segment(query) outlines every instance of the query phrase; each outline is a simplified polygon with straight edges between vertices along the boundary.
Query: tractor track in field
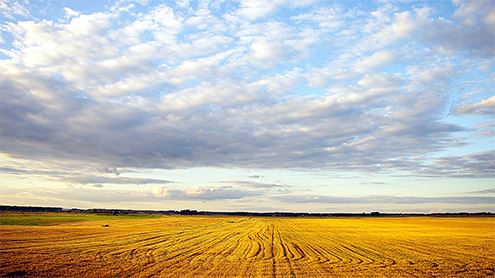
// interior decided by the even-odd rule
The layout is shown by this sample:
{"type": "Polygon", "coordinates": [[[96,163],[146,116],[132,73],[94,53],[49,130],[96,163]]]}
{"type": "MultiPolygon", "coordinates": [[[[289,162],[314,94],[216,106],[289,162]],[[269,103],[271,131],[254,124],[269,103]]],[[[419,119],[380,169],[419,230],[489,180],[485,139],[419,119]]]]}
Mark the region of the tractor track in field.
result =
{"type": "Polygon", "coordinates": [[[486,276],[495,275],[495,255],[495,235],[491,226],[485,223],[484,237],[477,239],[478,229],[471,228],[476,220],[465,219],[465,231],[459,236],[448,234],[449,228],[444,220],[436,222],[407,219],[403,229],[397,221],[382,220],[330,219],[236,218],[223,217],[209,218],[170,217],[136,222],[111,222],[107,228],[101,226],[100,222],[83,224],[57,225],[45,227],[0,228],[1,243],[0,254],[0,275],[18,272],[40,277],[61,276],[112,277],[119,276],[153,277],[158,276],[168,277],[231,276],[249,277],[253,276],[270,277],[324,276],[335,275],[354,276],[360,273],[367,273],[373,276],[486,276]],[[382,221],[386,225],[399,225],[396,227],[379,226],[379,233],[366,226],[373,221],[382,221]],[[433,224],[443,232],[425,237],[425,231],[433,224]],[[397,237],[392,231],[402,231],[397,237]],[[460,240],[463,245],[455,245],[456,240],[460,240]]]}

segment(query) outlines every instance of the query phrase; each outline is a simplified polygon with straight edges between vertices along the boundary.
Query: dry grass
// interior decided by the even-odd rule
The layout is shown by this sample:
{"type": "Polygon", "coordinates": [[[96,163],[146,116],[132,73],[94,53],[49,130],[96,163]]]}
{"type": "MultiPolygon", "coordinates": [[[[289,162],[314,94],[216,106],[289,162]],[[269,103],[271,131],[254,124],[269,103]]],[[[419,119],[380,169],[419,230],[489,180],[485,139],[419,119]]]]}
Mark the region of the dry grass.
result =
{"type": "Polygon", "coordinates": [[[282,276],[290,277],[339,276],[489,276],[495,275],[495,218],[484,217],[474,218],[337,218],[331,219],[297,218],[202,217],[198,216],[172,216],[166,217],[136,219],[130,218],[69,222],[48,226],[0,226],[0,275],[13,274],[36,276],[85,276],[92,277],[113,276],[187,276],[191,277],[206,276],[261,276],[265,277],[282,276]]]}

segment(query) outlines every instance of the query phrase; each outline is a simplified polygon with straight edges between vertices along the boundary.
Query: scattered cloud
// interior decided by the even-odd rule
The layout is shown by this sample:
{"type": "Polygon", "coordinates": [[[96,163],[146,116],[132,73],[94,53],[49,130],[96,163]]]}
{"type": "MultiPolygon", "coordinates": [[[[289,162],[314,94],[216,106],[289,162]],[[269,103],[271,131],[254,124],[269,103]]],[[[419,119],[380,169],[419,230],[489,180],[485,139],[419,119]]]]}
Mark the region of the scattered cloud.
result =
{"type": "Polygon", "coordinates": [[[13,20],[17,17],[25,18],[29,16],[30,16],[30,12],[22,5],[20,1],[10,0],[0,1],[0,14],[7,19],[13,20]]]}
{"type": "Polygon", "coordinates": [[[428,27],[432,28],[427,32],[423,32],[423,36],[430,42],[436,43],[441,47],[451,51],[467,51],[477,56],[492,57],[495,53],[495,32],[493,27],[495,23],[495,2],[488,0],[474,1],[470,0],[466,1],[457,1],[453,1],[456,8],[453,16],[455,20],[449,20],[442,18],[435,20],[430,20],[424,24],[428,27]]]}
{"type": "Polygon", "coordinates": [[[100,168],[102,169],[97,169],[97,171],[102,173],[109,174],[113,174],[117,176],[118,176],[122,173],[116,168],[100,168]]]}
{"type": "Polygon", "coordinates": [[[482,190],[474,191],[472,191],[468,193],[477,194],[490,194],[495,193],[495,188],[491,188],[482,190]]]}
{"type": "Polygon", "coordinates": [[[456,113],[461,114],[473,114],[490,115],[494,115],[495,113],[495,96],[491,96],[490,98],[484,99],[477,103],[464,105],[459,107],[455,110],[456,113]]]}
{"type": "MultiPolygon", "coordinates": [[[[166,201],[211,201],[234,200],[239,200],[262,196],[262,192],[238,189],[228,186],[206,187],[174,188],[159,187],[154,189],[130,190],[118,190],[105,188],[100,184],[96,184],[89,187],[78,187],[51,189],[46,188],[32,189],[27,189],[23,192],[25,197],[39,198],[40,197],[49,199],[68,200],[90,202],[94,204],[103,203],[127,203],[131,202],[142,203],[159,203],[166,205],[166,201]]],[[[1,188],[0,195],[15,193],[15,189],[9,188],[1,188]]]]}
{"type": "Polygon", "coordinates": [[[471,177],[472,178],[491,178],[495,177],[495,150],[483,152],[463,155],[461,156],[454,156],[442,157],[435,159],[431,165],[426,165],[418,172],[421,174],[436,176],[447,176],[465,178],[471,177]]]}
{"type": "Polygon", "coordinates": [[[249,181],[234,181],[230,182],[226,181],[223,183],[229,183],[244,187],[256,189],[274,189],[289,188],[293,186],[279,184],[275,183],[268,183],[249,181]]]}
{"type": "Polygon", "coordinates": [[[392,52],[381,50],[383,51],[378,51],[369,56],[365,57],[364,57],[358,61],[355,65],[355,67],[356,71],[361,72],[367,72],[372,69],[381,66],[391,63],[394,60],[395,56],[392,52]]]}
{"type": "Polygon", "coordinates": [[[173,183],[173,181],[159,179],[143,178],[118,177],[94,176],[83,175],[85,176],[73,176],[65,177],[61,178],[61,180],[72,183],[81,184],[135,184],[139,185],[144,184],[166,184],[173,183]]]}
{"type": "Polygon", "coordinates": [[[478,204],[483,203],[495,203],[495,197],[467,197],[463,196],[457,197],[423,197],[401,196],[376,196],[354,197],[341,197],[321,195],[283,195],[276,198],[279,200],[290,203],[320,203],[337,204],[344,203],[351,204],[355,203],[362,204],[384,204],[388,203],[399,204],[412,204],[435,203],[451,203],[455,204],[476,203],[478,204]]]}
{"type": "Polygon", "coordinates": [[[388,184],[385,182],[375,181],[372,181],[368,182],[364,182],[361,184],[368,184],[377,185],[388,184]]]}
{"type": "Polygon", "coordinates": [[[201,187],[185,189],[169,189],[164,187],[163,186],[159,192],[159,195],[167,199],[176,200],[222,200],[237,199],[241,199],[254,196],[258,196],[262,195],[262,192],[251,190],[246,190],[235,188],[231,186],[221,186],[219,187],[201,187]]]}
{"type": "Polygon", "coordinates": [[[251,20],[257,19],[268,15],[276,10],[277,6],[283,4],[284,0],[270,0],[266,1],[260,0],[240,0],[240,6],[237,12],[240,16],[244,17],[251,20]]]}
{"type": "MultiPolygon", "coordinates": [[[[40,11],[34,3],[8,0],[0,3],[0,155],[9,159],[0,163],[0,171],[11,178],[33,176],[51,181],[94,186],[110,184],[169,184],[173,181],[150,178],[127,177],[126,172],[147,169],[193,169],[199,167],[324,171],[335,173],[351,171],[408,175],[420,177],[495,178],[494,153],[487,144],[494,135],[490,124],[495,108],[492,87],[495,46],[495,3],[489,0],[418,3],[371,2],[353,6],[347,2],[303,1],[296,4],[286,0],[192,3],[184,0],[176,4],[133,3],[97,4],[87,9],[66,4],[49,6],[40,11]],[[478,128],[484,139],[465,136],[478,128]],[[459,146],[477,151],[458,153],[459,146]],[[468,115],[476,115],[476,123],[466,120],[468,115]]],[[[241,181],[242,177],[218,179],[234,181],[227,187],[194,187],[196,191],[167,188],[161,196],[192,200],[223,198],[239,199],[291,191],[289,186],[264,181],[260,175],[251,175],[247,178],[261,182],[241,181]]]]}

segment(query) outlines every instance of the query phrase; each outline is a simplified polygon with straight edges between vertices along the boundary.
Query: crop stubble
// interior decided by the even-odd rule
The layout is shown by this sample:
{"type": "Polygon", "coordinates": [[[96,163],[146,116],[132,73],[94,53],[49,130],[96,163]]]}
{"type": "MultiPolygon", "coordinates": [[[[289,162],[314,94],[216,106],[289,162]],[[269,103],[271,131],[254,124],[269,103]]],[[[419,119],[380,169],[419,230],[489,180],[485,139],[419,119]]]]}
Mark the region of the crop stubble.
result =
{"type": "Polygon", "coordinates": [[[184,276],[241,276],[286,277],[301,276],[305,277],[324,276],[430,276],[434,275],[461,276],[491,276],[495,274],[495,219],[490,217],[442,218],[425,217],[397,218],[294,218],[168,216],[148,219],[139,219],[86,221],[48,226],[27,227],[23,226],[0,226],[0,275],[16,273],[38,276],[169,276],[173,277],[184,276]]]}

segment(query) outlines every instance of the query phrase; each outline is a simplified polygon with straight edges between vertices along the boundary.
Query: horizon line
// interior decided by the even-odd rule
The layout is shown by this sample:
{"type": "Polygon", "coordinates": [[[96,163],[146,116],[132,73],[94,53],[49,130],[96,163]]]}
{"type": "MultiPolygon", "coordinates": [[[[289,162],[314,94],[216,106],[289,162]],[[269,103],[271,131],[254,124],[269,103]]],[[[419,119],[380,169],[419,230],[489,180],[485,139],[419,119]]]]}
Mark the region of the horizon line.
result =
{"type": "Polygon", "coordinates": [[[267,211],[263,212],[249,211],[216,211],[189,209],[179,209],[181,210],[171,209],[154,210],[152,209],[134,209],[112,208],[80,208],[74,207],[70,208],[54,206],[32,206],[6,205],[0,204],[0,212],[6,211],[15,212],[75,212],[80,211],[92,213],[104,213],[125,214],[125,212],[146,213],[174,214],[181,215],[240,215],[281,216],[296,216],[300,215],[315,216],[337,216],[341,215],[346,216],[395,216],[399,215],[406,216],[421,216],[454,215],[476,215],[495,216],[495,212],[488,211],[466,212],[468,211],[445,212],[382,212],[378,211],[364,212],[313,212],[291,211],[267,211]],[[41,209],[39,210],[30,210],[28,209],[41,209]],[[15,210],[7,210],[10,208],[15,210]]]}

